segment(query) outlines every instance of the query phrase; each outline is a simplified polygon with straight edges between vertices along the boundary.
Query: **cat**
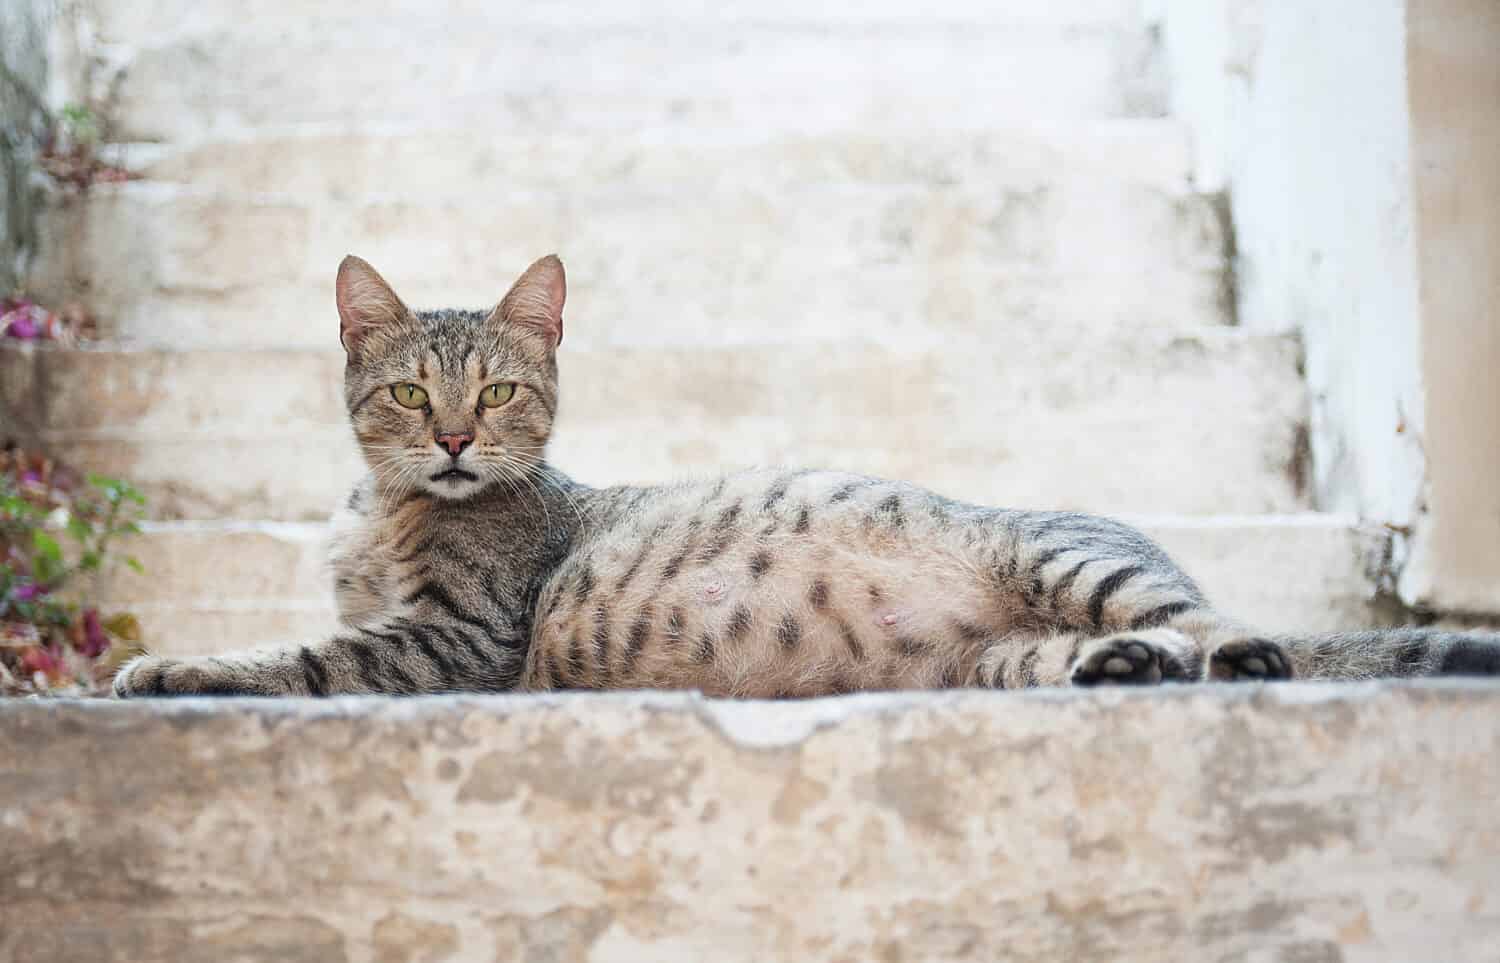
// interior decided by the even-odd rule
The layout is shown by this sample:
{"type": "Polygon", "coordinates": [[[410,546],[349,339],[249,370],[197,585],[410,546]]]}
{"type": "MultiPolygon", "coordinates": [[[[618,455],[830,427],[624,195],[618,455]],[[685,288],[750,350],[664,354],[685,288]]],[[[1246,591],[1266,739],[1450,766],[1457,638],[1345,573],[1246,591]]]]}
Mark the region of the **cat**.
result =
{"type": "Polygon", "coordinates": [[[343,630],[329,639],[289,649],[209,658],[136,657],[115,676],[114,692],[121,697],[178,694],[310,695],[672,687],[731,697],[808,697],[868,689],[1146,684],[1171,681],[1500,674],[1500,636],[1412,629],[1273,639],[1224,618],[1157,545],[1122,522],[1079,513],[1005,510],[956,502],[908,484],[831,471],[749,471],[701,484],[591,489],[564,476],[543,459],[559,401],[556,353],[563,337],[564,268],[554,255],[527,268],[493,311],[411,311],[370,264],[350,255],[340,266],[335,284],[349,418],[370,469],[334,522],[333,566],[343,630]]]}

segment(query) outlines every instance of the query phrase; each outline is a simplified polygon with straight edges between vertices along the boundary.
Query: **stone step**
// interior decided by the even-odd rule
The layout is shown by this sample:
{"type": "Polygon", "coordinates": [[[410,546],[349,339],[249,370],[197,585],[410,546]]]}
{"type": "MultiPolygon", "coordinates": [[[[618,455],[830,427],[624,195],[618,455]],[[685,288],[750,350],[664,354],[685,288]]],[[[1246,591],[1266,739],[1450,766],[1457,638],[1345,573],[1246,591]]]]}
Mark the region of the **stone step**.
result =
{"type": "Polygon", "coordinates": [[[1500,686],[1468,682],[1175,686],[1151,691],[895,694],[775,703],[716,702],[679,694],[107,702],[17,699],[0,704],[0,905],[0,959],[52,963],[86,960],[587,960],[591,961],[938,960],[989,958],[995,946],[1016,960],[1492,960],[1500,940],[1500,835],[1493,831],[1494,800],[1500,795],[1500,686]]]}
{"type": "MultiPolygon", "coordinates": [[[[82,300],[114,339],[174,347],[306,347],[332,344],[332,274],[351,249],[376,265],[413,307],[478,307],[494,304],[523,266],[555,249],[570,266],[569,316],[585,320],[576,333],[604,343],[806,340],[853,336],[900,345],[950,343],[956,338],[1006,339],[1018,325],[1086,333],[1226,323],[1226,240],[1217,203],[1171,176],[1181,155],[1143,140],[1142,157],[1108,173],[1109,138],[1103,136],[1088,156],[1063,162],[1064,146],[1043,143],[1009,170],[997,159],[990,177],[978,175],[995,142],[923,181],[917,170],[937,154],[898,146],[870,147],[873,169],[848,174],[859,161],[814,144],[804,167],[834,167],[823,180],[778,181],[776,176],[677,178],[668,169],[712,169],[723,152],[644,150],[641,164],[663,172],[615,183],[598,167],[571,185],[506,186],[505,164],[475,194],[454,174],[448,191],[414,174],[411,191],[391,180],[380,194],[317,191],[315,174],[289,177],[281,193],[241,193],[173,183],[139,182],[92,190],[85,200],[60,196],[45,210],[41,233],[53,255],[38,261],[31,288],[54,303],[82,300]]],[[[785,170],[773,158],[800,148],[781,144],[743,162],[758,171],[785,170]]],[[[186,151],[160,158],[186,176],[213,161],[186,151]]],[[[246,179],[270,187],[273,176],[251,174],[246,179]]],[[[638,158],[628,150],[618,153],[627,168],[638,158]]]]}
{"type": "Polygon", "coordinates": [[[1097,185],[1186,196],[1194,162],[1191,132],[1173,119],[1156,118],[1031,123],[973,131],[907,133],[881,129],[779,135],[764,131],[706,132],[688,129],[631,138],[608,138],[573,132],[546,135],[498,129],[332,123],[261,128],[204,140],[173,143],[111,143],[100,146],[106,158],[156,183],[176,183],[239,195],[280,194],[332,199],[370,197],[437,198],[494,197],[510,192],[600,191],[706,193],[904,188],[1020,194],[1097,185]]]}
{"type": "MultiPolygon", "coordinates": [[[[219,652],[269,642],[304,642],[330,631],[336,620],[325,554],[327,527],[320,524],[154,522],[125,549],[142,560],[144,575],[121,568],[95,588],[107,604],[134,611],[142,620],[152,650],[170,654],[219,652]]],[[[1197,517],[1171,516],[1129,516],[1125,518],[1162,544],[1223,611],[1268,631],[1328,631],[1388,624],[1388,614],[1372,602],[1374,578],[1388,547],[1390,533],[1377,526],[1362,526],[1349,517],[1310,514],[1197,517]]]]}
{"type": "Polygon", "coordinates": [[[592,19],[578,10],[545,19],[510,16],[510,7],[474,4],[455,14],[413,10],[382,18],[352,4],[318,17],[283,2],[279,13],[243,19],[224,10],[168,20],[152,11],[109,17],[101,34],[121,68],[112,90],[112,130],[126,139],[170,141],[285,123],[375,121],[551,132],[582,131],[633,136],[642,131],[684,129],[815,131],[869,127],[922,131],[989,128],[1019,118],[1158,116],[1166,112],[1165,76],[1148,24],[1107,9],[1012,14],[1019,2],[986,14],[969,2],[927,17],[836,14],[822,18],[790,11],[760,15],[748,3],[727,16],[710,12],[662,20],[632,4],[614,7],[625,15],[592,19]]]}
{"type": "Polygon", "coordinates": [[[857,5],[835,0],[743,0],[710,4],[699,0],[657,0],[648,6],[617,0],[575,0],[569,3],[534,3],[501,8],[489,0],[447,0],[438,7],[427,0],[328,0],[310,7],[295,0],[262,0],[251,23],[235,5],[194,0],[138,0],[129,4],[98,2],[87,4],[92,27],[104,43],[135,47],[234,30],[280,32],[298,28],[326,39],[335,31],[362,27],[374,21],[395,25],[441,22],[454,26],[454,32],[479,27],[615,28],[644,25],[742,27],[753,26],[818,27],[826,30],[940,24],[1071,31],[1138,26],[1142,19],[1141,0],[1058,0],[1044,5],[1017,0],[944,0],[919,6],[904,0],[865,0],[857,5]]]}
{"type": "MultiPolygon", "coordinates": [[[[945,351],[898,351],[860,343],[590,349],[568,340],[559,355],[564,399],[551,453],[553,464],[591,484],[662,481],[752,465],[790,464],[853,470],[912,481],[965,500],[1030,507],[1190,513],[1293,511],[1306,506],[1299,484],[1306,402],[1295,338],[1226,331],[1079,342],[1038,337],[1000,345],[961,345],[945,351]]],[[[1,352],[11,428],[85,468],[132,479],[149,491],[158,517],[310,519],[326,516],[360,472],[340,398],[343,358],[340,352],[107,350],[61,351],[14,348],[1,352]]]]}

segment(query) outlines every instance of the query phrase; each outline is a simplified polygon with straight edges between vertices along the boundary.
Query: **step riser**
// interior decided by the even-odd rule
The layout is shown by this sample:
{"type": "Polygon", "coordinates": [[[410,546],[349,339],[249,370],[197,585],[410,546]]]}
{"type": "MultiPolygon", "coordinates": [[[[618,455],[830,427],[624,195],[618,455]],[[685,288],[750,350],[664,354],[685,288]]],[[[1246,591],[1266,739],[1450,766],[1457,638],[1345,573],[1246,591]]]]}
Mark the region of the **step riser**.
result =
{"type": "Polygon", "coordinates": [[[985,129],[1019,118],[1161,116],[1166,104],[1163,79],[1144,28],[1064,30],[973,24],[895,24],[848,30],[754,25],[634,26],[573,30],[505,25],[466,34],[460,22],[384,23],[369,17],[336,38],[317,30],[239,26],[137,48],[119,82],[112,120],[123,139],[178,140],[249,127],[315,122],[436,123],[548,132],[582,130],[630,135],[645,129],[707,129],[794,132],[842,129],[875,124],[908,131],[985,129]]]}
{"type": "MultiPolygon", "coordinates": [[[[671,480],[755,464],[788,464],[847,469],[909,480],[966,500],[1029,507],[1188,513],[1286,511],[1303,507],[1291,477],[1306,401],[1292,338],[1233,337],[1131,340],[1088,345],[1018,342],[1008,352],[894,353],[864,346],[723,348],[715,352],[683,350],[562,351],[563,404],[551,454],[553,463],[590,484],[671,480]]],[[[295,353],[15,352],[7,364],[41,364],[50,392],[37,434],[59,454],[89,469],[122,475],[147,488],[159,517],[307,519],[325,516],[358,474],[358,462],[340,403],[340,355],[295,353]]]]}
{"type": "MultiPolygon", "coordinates": [[[[775,341],[809,343],[849,337],[892,348],[935,347],[943,344],[1004,342],[1017,329],[1044,329],[1085,338],[1108,332],[1170,330],[1215,325],[1224,318],[1223,274],[1217,269],[1187,272],[1053,276],[1001,270],[924,271],[918,268],[876,266],[787,273],[772,284],[751,276],[706,280],[689,290],[662,283],[647,285],[629,277],[569,281],[569,343],[671,346],[775,341]]],[[[101,289],[96,295],[65,284],[48,285],[47,304],[79,300],[102,319],[103,335],[145,347],[180,349],[247,348],[325,348],[338,343],[332,276],[315,282],[272,284],[217,294],[175,290],[116,296],[101,289]]],[[[493,280],[456,279],[447,283],[399,283],[400,295],[415,307],[487,308],[498,300],[515,269],[492,270],[493,280]]],[[[525,265],[543,245],[525,254],[519,245],[496,263],[525,265]]],[[[666,272],[665,263],[654,261],[640,270],[666,272]]],[[[584,270],[578,258],[568,258],[572,271],[584,270]]]]}
{"type": "Polygon", "coordinates": [[[1172,120],[1158,119],[1015,127],[956,135],[928,132],[916,137],[886,130],[782,137],[751,131],[732,136],[684,131],[676,135],[625,139],[567,134],[544,136],[484,129],[390,128],[374,125],[352,134],[342,125],[259,130],[236,139],[183,144],[112,144],[105,147],[112,159],[156,183],[175,183],[240,195],[289,194],[307,198],[400,197],[404,199],[485,197],[524,192],[719,194],[742,190],[787,192],[917,189],[944,192],[1016,193],[1104,184],[1176,195],[1189,194],[1193,157],[1189,130],[1172,120]]]}
{"type": "Polygon", "coordinates": [[[6,787],[0,903],[8,908],[0,958],[49,963],[95,960],[436,961],[592,961],[941,960],[987,958],[990,946],[1017,960],[1491,960],[1500,934],[1489,904],[1500,885],[1500,843],[1493,829],[1500,696],[1492,684],[1443,686],[1208,686],[1128,693],[900,695],[741,705],[662,695],[134,703],[17,700],[0,708],[0,784],[6,787]]]}
{"type": "Polygon", "coordinates": [[[282,199],[243,200],[139,184],[48,210],[42,230],[52,249],[68,254],[40,262],[32,287],[55,303],[81,297],[113,337],[166,345],[327,345],[332,342],[332,278],[339,260],[352,249],[376,265],[413,307],[482,306],[495,303],[521,268],[546,251],[560,250],[572,273],[569,310],[590,336],[614,343],[711,341],[741,333],[765,339],[804,339],[853,335],[896,344],[979,336],[996,341],[1018,326],[1053,326],[1087,332],[1223,321],[1224,244],[1214,204],[1197,195],[1109,183],[995,192],[910,188],[798,192],[526,193],[462,200],[343,202],[282,199]]]}
{"type": "MultiPolygon", "coordinates": [[[[176,654],[221,652],[267,642],[310,641],[330,630],[335,621],[323,526],[263,527],[232,531],[165,526],[139,538],[128,548],[146,567],[142,576],[121,568],[99,588],[109,604],[133,609],[141,616],[152,650],[176,654]]],[[[1382,625],[1384,616],[1371,605],[1368,572],[1389,535],[1374,529],[1360,529],[1338,519],[1284,517],[1275,519],[1242,518],[1215,523],[1145,518],[1133,520],[1168,551],[1200,584],[1221,610],[1265,631],[1328,631],[1382,625]]]]}
{"type": "Polygon", "coordinates": [[[222,654],[246,649],[303,645],[330,637],[339,630],[335,607],[330,602],[319,608],[291,608],[270,606],[218,609],[211,606],[170,607],[121,605],[108,611],[129,611],[136,616],[141,626],[143,643],[151,653],[165,655],[222,654]]]}
{"type": "Polygon", "coordinates": [[[135,0],[131,3],[97,2],[89,4],[92,23],[105,41],[133,46],[160,44],[166,38],[187,38],[231,31],[241,35],[297,29],[324,39],[352,29],[368,29],[370,24],[431,26],[437,20],[449,26],[456,37],[475,37],[519,27],[588,28],[640,26],[737,28],[771,25],[860,29],[898,25],[960,24],[1033,29],[1067,30],[1139,27],[1140,0],[1058,0],[1046,4],[961,0],[915,5],[906,0],[866,0],[856,5],[837,0],[756,0],[752,3],[707,4],[699,0],[657,0],[648,7],[614,0],[500,6],[488,0],[446,0],[438,10],[429,0],[325,0],[311,7],[299,0],[264,0],[256,5],[256,16],[249,22],[235,5],[194,0],[135,0]]]}

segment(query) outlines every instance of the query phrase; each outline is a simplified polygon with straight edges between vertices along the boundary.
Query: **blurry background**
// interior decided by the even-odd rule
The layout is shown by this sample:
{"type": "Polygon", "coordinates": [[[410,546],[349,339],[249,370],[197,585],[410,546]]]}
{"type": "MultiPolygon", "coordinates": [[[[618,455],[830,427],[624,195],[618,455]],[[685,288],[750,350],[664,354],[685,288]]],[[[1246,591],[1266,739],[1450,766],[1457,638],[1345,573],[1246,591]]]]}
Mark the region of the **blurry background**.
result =
{"type": "Polygon", "coordinates": [[[1500,127],[1500,7],[1491,0],[1199,0],[618,2],[99,0],[0,0],[3,239],[0,282],[57,309],[76,303],[94,319],[94,339],[66,345],[10,338],[0,354],[0,434],[140,485],[156,521],[135,547],[146,574],[121,573],[106,590],[140,614],[155,649],[197,651],[320,634],[333,624],[319,524],[360,471],[343,413],[332,274],[346,252],[370,259],[411,306],[490,306],[535,256],[558,251],[570,277],[555,464],[589,484],[657,481],[770,462],[844,468],[909,479],[965,500],[1124,514],[1159,538],[1229,611],[1273,628],[1324,628],[1435,617],[1476,619],[1500,610],[1500,127]]]}

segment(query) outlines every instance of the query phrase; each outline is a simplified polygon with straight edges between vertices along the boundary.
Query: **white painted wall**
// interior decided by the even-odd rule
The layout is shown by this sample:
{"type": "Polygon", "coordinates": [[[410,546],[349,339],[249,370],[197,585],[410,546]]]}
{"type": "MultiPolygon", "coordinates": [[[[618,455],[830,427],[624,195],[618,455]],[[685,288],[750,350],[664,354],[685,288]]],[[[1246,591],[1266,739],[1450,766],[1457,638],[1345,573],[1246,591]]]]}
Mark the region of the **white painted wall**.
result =
{"type": "Polygon", "coordinates": [[[1500,46],[1500,6],[1492,0],[1323,0],[1315,5],[1277,0],[1156,0],[1172,77],[1173,109],[1194,131],[1194,176],[1202,189],[1227,191],[1236,230],[1239,322],[1250,329],[1303,332],[1311,407],[1314,496],[1319,509],[1358,513],[1402,532],[1393,569],[1407,604],[1466,611],[1500,611],[1500,549],[1483,553],[1451,536],[1433,545],[1435,509],[1448,525],[1493,527],[1500,546],[1500,496],[1476,452],[1500,450],[1484,374],[1500,361],[1493,279],[1500,277],[1500,186],[1500,84],[1493,69],[1500,46]],[[1440,465],[1429,432],[1433,401],[1441,396],[1446,436],[1440,465]],[[1413,89],[1409,64],[1425,64],[1426,85],[1413,89]],[[1430,483],[1446,477],[1441,506],[1430,483]],[[1460,182],[1472,204],[1454,206],[1460,182]],[[1419,219],[1419,198],[1433,197],[1419,219]],[[1414,111],[1411,90],[1424,91],[1414,111]],[[1452,381],[1467,385],[1453,399],[1452,381]]]}
{"type": "Polygon", "coordinates": [[[1426,416],[1422,439],[1428,461],[1426,509],[1400,588],[1402,595],[1440,610],[1500,611],[1500,354],[1500,3],[1495,0],[1410,0],[1407,57],[1415,183],[1426,416]]]}

